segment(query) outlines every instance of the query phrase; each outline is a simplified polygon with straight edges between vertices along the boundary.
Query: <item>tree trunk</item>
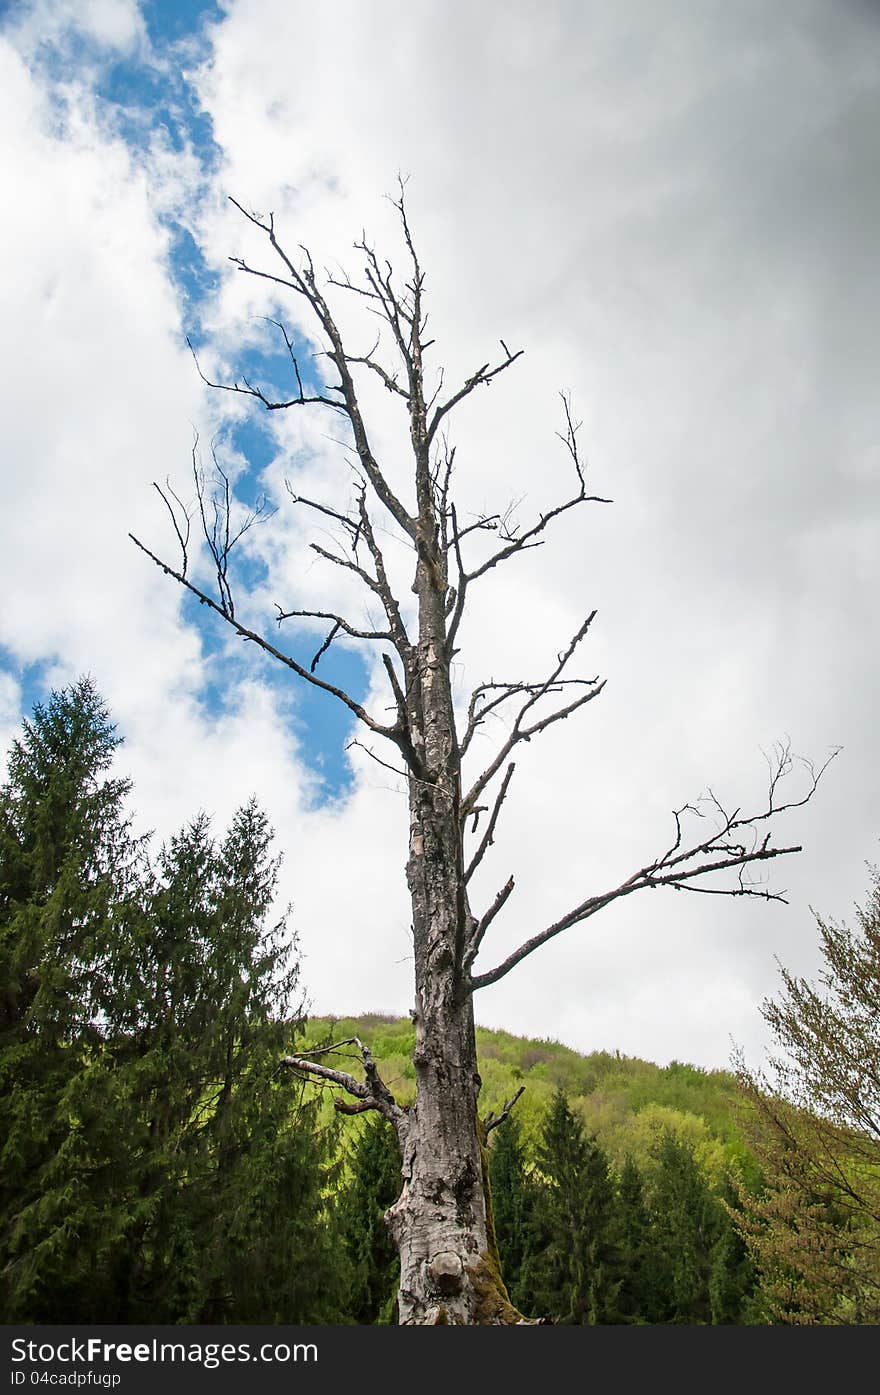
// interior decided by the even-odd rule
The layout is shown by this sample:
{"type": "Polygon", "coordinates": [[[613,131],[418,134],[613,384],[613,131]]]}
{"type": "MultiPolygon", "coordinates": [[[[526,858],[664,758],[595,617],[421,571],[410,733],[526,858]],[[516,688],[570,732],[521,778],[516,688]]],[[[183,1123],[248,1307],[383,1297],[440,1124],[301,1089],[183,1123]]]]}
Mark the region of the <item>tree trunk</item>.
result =
{"type": "Polygon", "coordinates": [[[419,561],[414,586],[419,598],[419,642],[410,683],[410,728],[424,776],[409,780],[410,842],[407,876],[412,901],[416,1002],[416,1103],[399,1122],[404,1190],[386,1215],[401,1259],[399,1318],[402,1324],[481,1324],[519,1321],[500,1279],[488,1193],[483,1135],[478,1113],[479,1077],[471,993],[464,964],[465,947],[473,923],[466,896],[460,814],[461,799],[460,762],[446,651],[445,582],[430,545],[419,561]]]}
{"type": "Polygon", "coordinates": [[[400,1257],[399,1323],[403,1324],[501,1324],[521,1321],[501,1281],[491,1219],[477,1109],[479,1087],[472,1016],[468,1002],[438,1011],[429,1026],[418,1022],[415,1062],[419,1097],[405,1118],[403,1150],[403,1190],[387,1217],[400,1257]]]}

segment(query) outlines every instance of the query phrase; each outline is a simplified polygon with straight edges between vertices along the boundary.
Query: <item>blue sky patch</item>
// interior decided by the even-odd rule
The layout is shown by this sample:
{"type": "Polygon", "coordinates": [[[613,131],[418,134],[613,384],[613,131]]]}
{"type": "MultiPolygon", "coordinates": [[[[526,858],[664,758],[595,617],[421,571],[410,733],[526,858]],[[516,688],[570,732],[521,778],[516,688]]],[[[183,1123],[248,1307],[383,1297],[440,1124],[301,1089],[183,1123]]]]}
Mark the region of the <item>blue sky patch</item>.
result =
{"type": "Polygon", "coordinates": [[[151,41],[155,44],[165,44],[189,37],[203,29],[205,25],[220,20],[223,16],[223,8],[213,0],[142,0],[141,10],[151,41]]]}
{"type": "MultiPolygon", "coordinates": [[[[222,19],[224,11],[214,0],[142,0],[140,8],[149,42],[124,53],[101,44],[83,30],[78,14],[59,37],[41,44],[32,59],[63,114],[65,85],[73,76],[90,81],[107,131],[126,144],[135,163],[146,159],[158,139],[172,155],[195,156],[205,189],[192,189],[193,200],[208,192],[221,160],[209,119],[187,74],[210,56],[209,26],[222,19]]],[[[296,733],[302,758],[319,778],[320,798],[336,799],[351,786],[351,773],[345,751],[354,718],[337,699],[310,686],[248,645],[241,644],[241,658],[230,657],[229,633],[222,621],[189,596],[183,609],[188,622],[196,626],[203,645],[204,667],[198,696],[208,713],[219,717],[235,703],[235,685],[257,677],[278,693],[296,733]]],[[[181,326],[197,349],[204,344],[201,311],[218,286],[216,273],[190,229],[166,214],[162,219],[170,237],[167,268],[180,305],[181,326]]],[[[247,466],[231,472],[238,500],[252,509],[261,497],[263,472],[278,452],[270,418],[256,401],[245,418],[229,424],[215,444],[222,467],[224,442],[247,466]]],[[[247,377],[273,397],[292,398],[297,394],[296,378],[283,337],[273,326],[267,324],[259,346],[243,349],[232,376],[247,377]]],[[[360,655],[337,643],[321,659],[320,675],[362,701],[367,689],[367,669],[360,655]]],[[[24,713],[49,696],[48,674],[57,656],[23,667],[0,645],[0,668],[12,673],[22,685],[24,713]]],[[[260,633],[308,667],[323,636],[277,628],[270,610],[260,633]]],[[[266,579],[261,562],[243,546],[234,554],[239,596],[266,579]]],[[[172,472],[171,485],[185,502],[194,497],[193,481],[183,462],[172,472]]],[[[299,369],[307,390],[316,388],[311,344],[305,347],[299,369]]],[[[0,22],[13,24],[29,7],[0,5],[0,22]]],[[[209,481],[212,473],[211,445],[201,433],[202,468],[209,481]]],[[[169,561],[175,562],[175,541],[169,529],[165,542],[169,561]]],[[[197,516],[192,521],[192,544],[200,533],[197,516]]]]}

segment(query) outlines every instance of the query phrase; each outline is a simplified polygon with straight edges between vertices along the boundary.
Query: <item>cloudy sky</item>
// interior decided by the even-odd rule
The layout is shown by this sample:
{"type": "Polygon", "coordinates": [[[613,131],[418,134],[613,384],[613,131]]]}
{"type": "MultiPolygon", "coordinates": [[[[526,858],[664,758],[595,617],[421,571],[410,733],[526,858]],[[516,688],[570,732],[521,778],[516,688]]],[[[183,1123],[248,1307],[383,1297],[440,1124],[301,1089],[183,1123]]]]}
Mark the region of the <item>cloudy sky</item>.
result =
{"type": "MultiPolygon", "coordinates": [[[[207,370],[279,378],[283,367],[263,316],[283,312],[307,360],[309,324],[228,262],[230,254],[265,263],[267,250],[225,197],[274,216],[282,240],[357,273],[361,230],[396,264],[402,248],[387,194],[405,174],[410,218],[427,274],[436,357],[453,383],[509,343],[523,360],[451,419],[463,512],[496,511],[513,502],[524,525],[569,488],[557,394],[571,392],[594,491],[615,501],[568,517],[552,541],[484,582],[464,631],[456,673],[461,695],[486,678],[539,677],[588,611],[598,609],[581,671],[608,679],[600,700],[525,750],[477,902],[515,873],[518,888],[486,940],[484,968],[585,897],[614,885],[669,844],[670,811],[711,788],[734,807],[759,807],[766,795],[766,754],[780,738],[818,763],[842,746],[810,806],[786,816],[777,839],[805,847],[769,869],[789,905],[658,892],[629,900],[562,936],[476,1000],[478,1021],[574,1045],[724,1067],[736,1042],[757,1063],[767,1045],[758,1004],[777,988],[776,958],[798,973],[818,971],[814,910],[845,920],[863,896],[880,837],[878,391],[880,376],[880,12],[871,0],[614,0],[306,4],[296,0],[28,0],[0,5],[0,123],[3,177],[3,501],[0,558],[0,731],[4,749],[33,702],[84,672],[92,673],[126,739],[119,766],[134,778],[137,821],[163,837],[202,807],[222,826],[239,802],[256,792],[274,822],[315,1012],[407,1011],[413,998],[405,879],[406,805],[400,782],[353,749],[348,722],[213,624],[128,541],[130,531],[174,562],[173,536],[152,480],[190,496],[193,435],[215,446],[244,500],[266,493],[279,513],[248,535],[240,613],[273,637],[273,603],[302,608],[340,600],[339,577],[317,559],[283,485],[347,502],[351,475],[326,415],[264,414],[203,387],[184,342],[190,335],[207,370]]],[[[406,459],[393,397],[364,384],[364,401],[392,476],[406,459]]],[[[374,659],[337,646],[326,673],[382,703],[374,659]]],[[[282,642],[308,661],[321,634],[285,629],[282,642]]],[[[476,761],[504,736],[487,727],[476,761]]]]}

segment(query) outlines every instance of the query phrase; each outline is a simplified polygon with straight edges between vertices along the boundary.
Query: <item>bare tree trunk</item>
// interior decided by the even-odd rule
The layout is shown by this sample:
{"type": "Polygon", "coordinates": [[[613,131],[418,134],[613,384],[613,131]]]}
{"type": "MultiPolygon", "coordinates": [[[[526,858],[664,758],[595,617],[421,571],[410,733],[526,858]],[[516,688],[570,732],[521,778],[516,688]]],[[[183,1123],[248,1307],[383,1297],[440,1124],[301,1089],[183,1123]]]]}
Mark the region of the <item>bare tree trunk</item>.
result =
{"type": "MultiPolygon", "coordinates": [[[[148,556],[237,631],[296,675],[341,702],[371,735],[393,743],[407,782],[410,820],[407,880],[411,896],[415,978],[415,1104],[401,1108],[381,1079],[367,1047],[359,1041],[363,1080],[318,1060],[289,1055],[284,1063],[299,1074],[344,1091],[335,1104],[345,1114],[378,1109],[397,1129],[403,1162],[403,1189],[387,1218],[401,1257],[400,1322],[407,1324],[500,1324],[524,1321],[508,1300],[499,1271],[487,1182],[486,1135],[506,1114],[480,1121],[473,992],[502,978],[542,945],[623,896],[657,887],[782,900],[778,894],[746,879],[752,865],[801,849],[773,846],[765,822],[809,800],[821,775],[808,766],[807,792],[799,799],[779,802],[779,786],[794,764],[787,746],[780,747],[771,769],[768,801],[754,814],[727,811],[710,791],[701,810],[687,803],[675,812],[672,845],[617,886],[589,897],[528,938],[492,969],[473,972],[486,932],[515,889],[511,875],[479,919],[469,909],[468,880],[492,847],[499,817],[514,773],[514,749],[599,697],[602,681],[569,676],[569,666],[596,615],[590,612],[543,679],[479,683],[472,691],[463,723],[456,724],[450,669],[469,588],[524,551],[541,545],[554,520],[583,504],[609,501],[588,493],[569,399],[563,396],[565,430],[560,436],[576,475],[573,492],[522,529],[503,511],[460,524],[451,490],[453,455],[439,430],[457,404],[519,360],[501,340],[503,358],[479,368],[444,400],[442,371],[429,394],[423,380],[426,320],[422,306],[424,278],[411,238],[401,189],[398,208],[408,260],[408,278],[401,284],[365,240],[356,244],[365,259],[363,279],[328,278],[327,286],[357,296],[384,327],[369,354],[349,353],[307,253],[300,265],[278,244],[273,221],[240,211],[265,234],[277,258],[276,273],[258,270],[235,258],[238,267],[305,301],[316,324],[316,337],[340,381],[304,385],[292,337],[277,319],[294,378],[290,399],[272,397],[248,380],[208,385],[253,397],[268,410],[318,407],[344,418],[356,457],[357,505],[350,510],[290,493],[294,504],[315,512],[339,531],[339,550],[311,543],[319,558],[354,573],[364,587],[370,615],[380,606],[384,628],[328,611],[278,608],[278,623],[293,618],[332,624],[309,666],[236,618],[229,567],[237,540],[265,511],[264,504],[242,517],[220,465],[211,496],[193,454],[199,522],[216,572],[216,596],[188,577],[191,514],[170,486],[156,487],[171,517],[182,559],[174,568],[133,538],[148,556]],[[414,511],[398,498],[373,453],[356,392],[354,371],[374,373],[406,407],[412,444],[414,511]],[[316,674],[321,657],[340,634],[379,647],[397,715],[393,723],[379,721],[349,694],[316,674]],[[416,635],[411,639],[403,607],[391,587],[372,511],[415,555],[416,635]],[[461,770],[472,739],[490,714],[508,722],[493,756],[465,790],[461,770]],[[699,815],[698,834],[686,837],[684,821],[699,815]],[[733,871],[733,881],[717,885],[717,875],[733,871]],[[476,839],[478,814],[488,814],[476,839]]],[[[348,1042],[315,1053],[330,1055],[348,1042]]]]}
{"type": "MultiPolygon", "coordinates": [[[[440,554],[431,497],[426,489],[418,541],[419,554],[413,588],[419,603],[419,637],[413,652],[409,683],[409,728],[420,774],[409,776],[410,837],[407,879],[411,897],[415,969],[416,1103],[401,1122],[403,1191],[387,1217],[401,1260],[399,1311],[401,1324],[470,1324],[496,1320],[505,1309],[517,1320],[512,1308],[503,1302],[489,1260],[486,1184],[478,1112],[480,1086],[471,995],[464,970],[464,956],[472,924],[465,887],[461,814],[460,760],[451,688],[446,626],[446,558],[440,554]]],[[[415,419],[412,432],[417,439],[423,424],[415,419]]]]}
{"type": "Polygon", "coordinates": [[[387,1216],[400,1257],[399,1317],[403,1324],[437,1323],[464,1324],[519,1320],[500,1285],[500,1277],[491,1257],[486,1191],[477,1107],[480,1084],[470,1003],[459,995],[458,1001],[443,1001],[432,991],[433,1004],[419,996],[415,1061],[418,1093],[416,1103],[407,1116],[402,1157],[403,1191],[387,1216]]]}
{"type": "Polygon", "coordinates": [[[479,1078],[471,996],[463,977],[463,957],[471,920],[465,891],[460,816],[460,766],[447,659],[442,572],[432,570],[438,559],[419,560],[415,586],[420,597],[420,626],[414,744],[424,763],[424,778],[409,778],[410,842],[407,878],[411,894],[416,973],[416,1104],[408,1116],[402,1142],[404,1191],[387,1215],[401,1258],[399,1309],[401,1323],[480,1323],[504,1306],[489,1279],[486,1189],[478,1116],[479,1078]]]}

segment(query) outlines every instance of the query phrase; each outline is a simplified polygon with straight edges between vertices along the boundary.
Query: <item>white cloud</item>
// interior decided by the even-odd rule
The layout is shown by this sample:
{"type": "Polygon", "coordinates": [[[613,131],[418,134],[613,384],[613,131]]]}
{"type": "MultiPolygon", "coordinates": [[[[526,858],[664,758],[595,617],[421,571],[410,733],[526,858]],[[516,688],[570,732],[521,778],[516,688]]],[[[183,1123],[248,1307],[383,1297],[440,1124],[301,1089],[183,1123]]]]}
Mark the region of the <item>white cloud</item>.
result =
{"type": "MultiPolygon", "coordinates": [[[[517,373],[465,407],[454,429],[467,508],[497,507],[520,495],[527,517],[565,486],[565,463],[553,438],[556,388],[574,389],[596,488],[617,501],[562,528],[560,540],[487,586],[463,639],[462,681],[541,668],[594,603],[600,612],[584,656],[585,670],[609,675],[608,689],[575,730],[562,730],[526,761],[493,869],[498,885],[515,869],[519,886],[486,954],[499,955],[586,891],[607,885],[664,846],[671,807],[712,784],[732,799],[760,800],[766,776],[760,749],[789,731],[797,748],[820,757],[837,741],[849,747],[815,803],[782,830],[782,841],[805,841],[808,854],[774,871],[792,891],[791,910],[680,895],[630,904],[579,929],[478,1001],[477,1012],[524,1031],[564,1032],[570,1041],[724,1063],[731,1035],[750,1044],[762,1039],[756,1003],[775,986],[774,951],[803,969],[816,964],[809,904],[847,904],[861,889],[861,861],[875,846],[872,718],[862,695],[876,682],[876,659],[864,642],[877,583],[877,508],[866,492],[876,464],[870,342],[878,280],[847,275],[878,215],[863,156],[880,89],[856,13],[837,26],[830,49],[821,7],[779,7],[773,17],[716,6],[659,13],[650,8],[487,6],[469,15],[430,8],[266,6],[238,0],[221,28],[200,88],[225,157],[225,186],[249,205],[275,210],[277,227],[332,262],[364,225],[396,250],[392,218],[377,196],[411,171],[410,208],[428,274],[434,330],[451,380],[485,359],[498,335],[528,351],[517,373]],[[837,347],[845,334],[868,356],[844,367],[837,347]]],[[[330,947],[311,970],[319,1001],[328,1007],[376,1004],[391,946],[377,940],[373,973],[345,997],[330,947]]],[[[266,252],[227,216],[204,235],[255,260],[266,252]]],[[[253,284],[229,282],[220,314],[231,318],[253,306],[253,284]]],[[[334,860],[362,834],[341,821],[334,860]]],[[[403,856],[376,848],[395,887],[403,856]]]]}
{"type": "MultiPolygon", "coordinates": [[[[265,691],[250,684],[228,694],[228,708],[220,719],[209,715],[200,698],[205,663],[197,633],[181,616],[181,594],[129,540],[128,531],[167,542],[164,512],[149,481],[186,474],[194,423],[204,414],[204,397],[183,340],[178,306],[167,271],[167,237],[157,221],[153,189],[125,147],[99,120],[90,94],[72,92],[64,124],[11,45],[0,40],[0,97],[6,183],[16,190],[17,217],[5,220],[0,237],[5,265],[4,320],[16,327],[3,355],[4,537],[0,557],[0,639],[20,664],[45,663],[47,682],[58,687],[83,672],[92,673],[126,741],[119,767],[134,776],[138,819],[164,836],[202,807],[226,823],[236,805],[258,791],[279,823],[312,798],[312,781],[300,771],[285,723],[265,691]]],[[[11,675],[2,675],[0,730],[11,738],[21,692],[11,675]]]]}
{"type": "Polygon", "coordinates": [[[13,675],[6,672],[0,672],[0,749],[8,750],[11,742],[18,733],[21,708],[21,687],[13,675]]]}
{"type": "Polygon", "coordinates": [[[35,57],[50,44],[60,44],[74,35],[88,39],[107,51],[130,53],[145,44],[146,34],[138,0],[33,0],[27,5],[19,5],[9,26],[9,34],[17,49],[31,58],[35,57]]]}

